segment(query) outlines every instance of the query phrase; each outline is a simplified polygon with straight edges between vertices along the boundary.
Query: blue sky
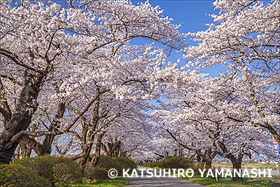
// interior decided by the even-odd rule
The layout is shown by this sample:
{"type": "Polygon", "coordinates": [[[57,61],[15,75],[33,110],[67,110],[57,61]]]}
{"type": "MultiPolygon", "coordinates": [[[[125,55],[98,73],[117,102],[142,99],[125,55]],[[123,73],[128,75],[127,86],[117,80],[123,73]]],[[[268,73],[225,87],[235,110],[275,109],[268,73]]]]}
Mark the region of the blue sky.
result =
{"type": "MultiPolygon", "coordinates": [[[[216,0],[196,0],[198,1],[192,0],[150,0],[149,2],[154,6],[159,5],[164,11],[164,15],[174,19],[173,24],[183,24],[179,30],[183,33],[203,31],[209,28],[205,25],[208,23],[213,23],[213,19],[211,18],[210,14],[218,14],[218,10],[214,10],[213,2],[216,0]]],[[[220,72],[225,71],[221,66],[217,66],[212,68],[206,68],[200,71],[204,73],[209,73],[210,76],[218,76],[220,72]]],[[[180,57],[182,57],[181,53],[172,52],[170,56],[167,59],[167,61],[176,62],[178,58],[181,58],[180,66],[184,65],[186,61],[180,57]]],[[[133,4],[137,4],[139,2],[145,2],[145,0],[132,0],[133,4]]],[[[196,45],[198,44],[189,40],[187,45],[196,45]]]]}
{"type": "MultiPolygon", "coordinates": [[[[213,10],[213,4],[214,0],[196,0],[198,1],[192,0],[150,0],[149,2],[154,6],[155,6],[159,5],[164,11],[164,15],[165,15],[174,19],[174,23],[177,24],[183,23],[182,27],[180,29],[181,32],[195,32],[207,29],[207,28],[206,24],[212,22],[212,18],[208,15],[216,12],[218,12],[213,10]]],[[[138,2],[146,2],[143,0],[142,1],[136,0],[132,0],[132,2],[136,4],[138,2]]]]}

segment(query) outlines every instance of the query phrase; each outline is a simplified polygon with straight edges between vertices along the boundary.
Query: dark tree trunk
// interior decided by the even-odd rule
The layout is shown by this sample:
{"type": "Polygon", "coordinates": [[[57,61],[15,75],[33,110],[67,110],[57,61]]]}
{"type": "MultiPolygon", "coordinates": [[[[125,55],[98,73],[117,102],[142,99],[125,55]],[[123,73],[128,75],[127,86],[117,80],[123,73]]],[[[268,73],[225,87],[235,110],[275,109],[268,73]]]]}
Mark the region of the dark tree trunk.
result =
{"type": "Polygon", "coordinates": [[[211,169],[212,165],[212,159],[206,159],[205,162],[205,168],[208,169],[206,170],[211,169]]]}
{"type": "Polygon", "coordinates": [[[180,149],[179,152],[179,157],[183,157],[184,156],[183,153],[183,149],[180,149]]]}
{"type": "MultiPolygon", "coordinates": [[[[236,170],[238,171],[241,170],[242,159],[244,154],[243,153],[239,153],[237,156],[234,154],[228,151],[224,143],[222,142],[218,142],[219,147],[220,147],[223,152],[223,154],[219,153],[221,157],[222,156],[225,154],[226,154],[225,158],[228,158],[231,162],[233,166],[233,173],[235,169],[236,170]]],[[[241,171],[241,176],[239,177],[238,175],[234,176],[233,175],[233,180],[237,181],[241,181],[242,179],[242,173],[241,171]]]]}
{"type": "MultiPolygon", "coordinates": [[[[41,90],[41,85],[49,70],[48,67],[45,72],[37,73],[32,72],[34,71],[25,70],[25,79],[24,86],[22,90],[17,104],[15,108],[15,113],[9,112],[9,115],[4,115],[7,111],[1,112],[1,113],[8,122],[5,126],[4,130],[0,137],[0,164],[9,164],[13,156],[21,138],[21,131],[25,131],[29,126],[33,115],[37,109],[38,105],[37,100],[39,94],[41,90]]],[[[15,61],[19,60],[11,52],[7,52],[3,54],[15,61]]],[[[1,85],[0,90],[1,92],[1,85]]]]}
{"type": "Polygon", "coordinates": [[[217,152],[210,149],[206,149],[206,150],[203,156],[203,159],[205,163],[205,168],[207,169],[211,169],[212,165],[212,161],[215,157],[217,154],[217,152]]]}
{"type": "MultiPolygon", "coordinates": [[[[243,154],[239,154],[237,158],[233,155],[229,155],[228,157],[230,160],[233,166],[233,173],[235,169],[236,170],[238,171],[241,170],[242,166],[241,168],[242,162],[243,154]]],[[[233,176],[233,180],[236,181],[241,181],[242,179],[242,173],[241,171],[241,175],[240,177],[237,175],[233,176]]]]}
{"type": "MultiPolygon", "coordinates": [[[[236,159],[232,159],[234,160],[231,160],[233,166],[233,170],[239,170],[237,171],[241,170],[241,166],[242,162],[241,162],[236,159]]],[[[236,176],[233,176],[233,180],[237,181],[241,181],[242,179],[242,175],[240,178],[237,174],[236,176]]]]}
{"type": "Polygon", "coordinates": [[[82,138],[84,142],[82,143],[84,143],[82,147],[83,147],[83,156],[80,163],[82,171],[82,175],[84,178],[84,174],[86,167],[86,165],[88,161],[90,158],[90,153],[92,149],[93,143],[95,137],[95,133],[94,132],[96,129],[98,125],[99,117],[99,107],[100,102],[99,98],[98,98],[95,104],[94,109],[94,118],[93,127],[89,132],[88,127],[88,126],[86,122],[84,120],[84,125],[82,138]],[[92,143],[87,143],[88,141],[88,140],[92,143]],[[87,140],[87,136],[89,137],[87,140]]]}
{"type": "Polygon", "coordinates": [[[111,152],[112,150],[111,156],[118,157],[120,155],[121,147],[121,141],[116,140],[113,144],[112,148],[111,152]]]}
{"type": "Polygon", "coordinates": [[[82,157],[80,162],[82,174],[82,179],[84,176],[87,162],[89,161],[91,149],[93,144],[91,143],[84,152],[84,155],[82,157]]]}
{"type": "Polygon", "coordinates": [[[198,153],[196,157],[197,161],[197,162],[201,162],[202,160],[200,155],[198,153]]]}
{"type": "Polygon", "coordinates": [[[16,136],[20,131],[25,130],[27,129],[31,121],[32,115],[29,115],[28,112],[23,112],[21,113],[17,113],[12,115],[12,117],[3,133],[1,134],[0,139],[0,164],[9,164],[11,161],[15,153],[15,151],[19,143],[20,139],[21,138],[16,136]]]}

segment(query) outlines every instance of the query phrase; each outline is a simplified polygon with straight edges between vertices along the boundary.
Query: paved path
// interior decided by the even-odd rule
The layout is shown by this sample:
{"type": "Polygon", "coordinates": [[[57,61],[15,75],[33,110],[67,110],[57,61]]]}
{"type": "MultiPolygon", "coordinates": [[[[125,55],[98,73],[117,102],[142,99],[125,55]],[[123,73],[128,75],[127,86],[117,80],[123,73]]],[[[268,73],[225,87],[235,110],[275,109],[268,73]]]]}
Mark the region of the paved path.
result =
{"type": "Polygon", "coordinates": [[[129,184],[128,183],[127,187],[203,187],[200,185],[188,182],[175,178],[131,178],[129,184]]]}
{"type": "Polygon", "coordinates": [[[135,178],[129,178],[129,185],[128,183],[127,187],[203,187],[200,185],[189,182],[176,178],[160,178],[152,177],[154,178],[142,177],[144,178],[139,177],[135,178]]]}

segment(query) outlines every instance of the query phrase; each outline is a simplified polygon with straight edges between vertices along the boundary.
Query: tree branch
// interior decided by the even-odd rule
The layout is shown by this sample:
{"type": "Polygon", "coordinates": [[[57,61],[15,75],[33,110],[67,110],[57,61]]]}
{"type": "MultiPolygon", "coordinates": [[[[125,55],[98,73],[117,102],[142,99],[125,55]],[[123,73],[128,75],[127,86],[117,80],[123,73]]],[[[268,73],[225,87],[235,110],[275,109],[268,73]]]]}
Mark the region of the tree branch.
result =
{"type": "Polygon", "coordinates": [[[87,105],[83,111],[83,112],[80,113],[73,121],[65,130],[67,133],[75,124],[88,110],[92,105],[99,97],[101,95],[104,93],[108,92],[110,90],[105,90],[101,92],[96,95],[87,105]]]}
{"type": "Polygon", "coordinates": [[[25,68],[41,74],[45,73],[44,72],[36,69],[32,67],[27,65],[20,61],[17,55],[8,51],[4,49],[0,48],[0,54],[1,54],[7,57],[17,64],[17,65],[21,66],[25,68]]]}

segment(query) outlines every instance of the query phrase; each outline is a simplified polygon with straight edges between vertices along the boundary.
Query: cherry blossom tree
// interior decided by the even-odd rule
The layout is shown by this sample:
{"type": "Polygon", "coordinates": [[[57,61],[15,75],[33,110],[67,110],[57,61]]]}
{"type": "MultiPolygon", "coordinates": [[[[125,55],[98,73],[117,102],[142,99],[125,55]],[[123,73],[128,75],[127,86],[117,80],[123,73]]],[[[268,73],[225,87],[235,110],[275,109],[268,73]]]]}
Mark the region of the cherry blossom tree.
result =
{"type": "Polygon", "coordinates": [[[144,51],[132,46],[129,52],[125,51],[130,48],[129,40],[140,37],[150,39],[163,44],[171,48],[180,48],[182,36],[177,30],[178,27],[172,24],[169,19],[162,16],[162,11],[157,7],[152,7],[148,2],[135,6],[129,1],[109,1],[87,1],[82,8],[63,8],[55,2],[47,6],[40,2],[34,4],[27,1],[21,6],[15,7],[8,4],[4,1],[0,1],[0,9],[1,13],[0,20],[0,57],[1,63],[0,90],[1,104],[0,109],[3,132],[0,137],[0,163],[9,163],[20,140],[25,136],[27,140],[37,145],[32,137],[41,136],[46,136],[46,144],[43,143],[44,152],[49,153],[55,135],[70,132],[81,118],[97,101],[102,94],[110,93],[121,101],[127,95],[132,99],[146,97],[144,88],[148,78],[142,77],[141,73],[152,74],[152,64],[145,68],[146,64],[152,62],[157,65],[162,64],[163,53],[148,47],[144,51]],[[50,118],[42,120],[41,125],[47,130],[32,132],[26,130],[35,119],[36,113],[40,114],[45,110],[45,119],[50,113],[50,118]],[[82,105],[79,113],[74,116],[70,115],[70,103],[82,105]],[[87,89],[87,95],[77,94],[88,84],[95,85],[87,89]],[[72,121],[66,120],[65,116],[72,117],[72,121]],[[143,58],[134,58],[141,53],[143,58]],[[49,122],[43,124],[44,120],[49,122]],[[155,58],[150,58],[151,54],[155,58]],[[55,107],[55,112],[51,111],[55,107]],[[91,88],[92,93],[88,92],[91,88]]]}
{"type": "MultiPolygon", "coordinates": [[[[194,71],[182,71],[171,66],[169,71],[163,70],[164,71],[170,73],[161,78],[166,81],[160,85],[165,88],[163,94],[168,100],[160,105],[153,115],[156,120],[160,129],[163,129],[165,138],[173,140],[173,144],[175,144],[191,151],[200,156],[208,168],[210,168],[212,159],[217,155],[221,156],[228,159],[232,162],[234,169],[241,169],[242,160],[245,155],[249,156],[257,150],[271,158],[277,158],[272,149],[269,149],[265,146],[258,146],[256,142],[261,141],[265,145],[271,143],[269,140],[270,135],[268,130],[254,123],[254,118],[258,113],[252,108],[248,108],[248,103],[250,103],[250,94],[246,92],[243,86],[245,84],[244,80],[236,75],[229,77],[228,74],[222,74],[221,77],[211,78],[205,76],[194,71]]],[[[234,180],[241,180],[238,176],[234,180]]],[[[260,89],[265,85],[259,85],[260,89]]]]}
{"type": "MultiPolygon", "coordinates": [[[[214,2],[215,8],[219,10],[219,15],[213,15],[215,23],[209,24],[209,28],[205,31],[189,34],[200,44],[197,46],[192,46],[186,49],[186,57],[190,64],[194,64],[199,68],[214,66],[221,63],[228,72],[228,77],[240,77],[242,81],[238,84],[232,85],[232,92],[238,93],[240,97],[246,98],[247,102],[247,110],[253,112],[254,116],[251,119],[251,124],[259,126],[268,130],[279,144],[280,143],[279,108],[279,64],[279,6],[279,1],[266,2],[251,0],[236,0],[232,1],[224,0],[218,0],[214,2]]],[[[235,117],[231,116],[233,121],[242,121],[237,114],[235,117]]],[[[235,108],[242,113],[245,108],[235,108]]]]}

